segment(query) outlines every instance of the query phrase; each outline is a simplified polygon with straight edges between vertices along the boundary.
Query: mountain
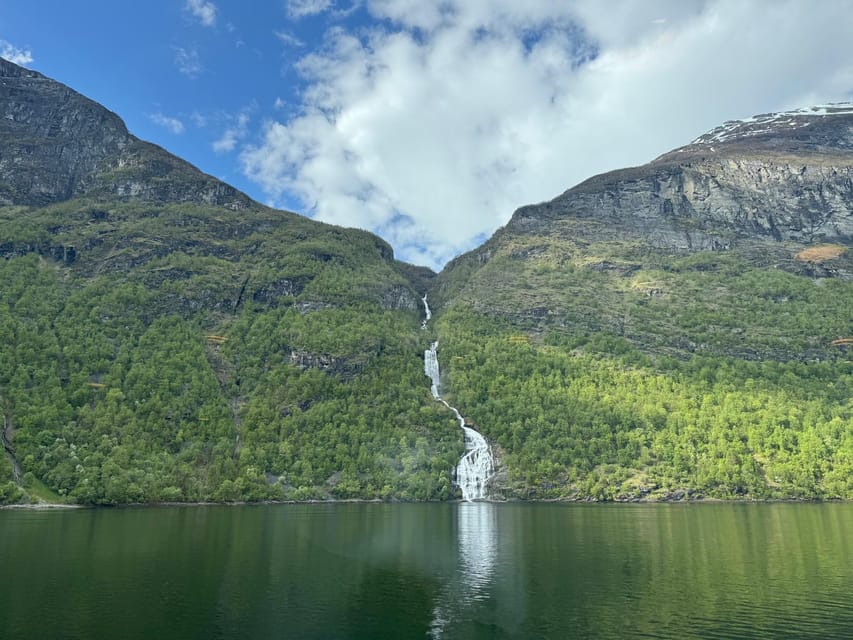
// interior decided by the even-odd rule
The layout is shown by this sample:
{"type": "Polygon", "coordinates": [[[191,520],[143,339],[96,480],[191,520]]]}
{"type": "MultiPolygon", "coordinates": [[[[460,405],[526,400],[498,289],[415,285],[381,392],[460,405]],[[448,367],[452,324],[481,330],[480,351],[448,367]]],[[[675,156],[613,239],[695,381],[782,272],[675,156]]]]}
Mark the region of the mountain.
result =
{"type": "Polygon", "coordinates": [[[453,475],[464,445],[454,414],[433,399],[422,359],[425,347],[438,339],[442,396],[488,439],[498,463],[489,490],[494,497],[611,500],[718,498],[853,498],[853,366],[850,359],[853,258],[850,251],[853,208],[853,108],[835,105],[732,122],[646,165],[593,177],[547,203],[521,208],[486,244],[454,260],[439,274],[396,261],[389,245],[371,233],[327,225],[265,206],[155,146],[133,137],[118,116],[52,79],[0,59],[0,410],[3,414],[0,501],[66,501],[94,504],[176,501],[291,500],[363,498],[417,500],[458,498],[453,475]],[[427,292],[436,317],[423,330],[420,297],[427,292]]]}
{"type": "Polygon", "coordinates": [[[486,244],[452,261],[439,276],[431,296],[441,313],[440,330],[451,401],[494,442],[504,462],[503,491],[509,495],[609,499],[686,496],[745,497],[850,497],[853,486],[853,392],[849,340],[853,330],[853,105],[829,105],[730,122],[647,164],[595,176],[546,203],[523,207],[486,244]]]}
{"type": "Polygon", "coordinates": [[[451,470],[463,447],[457,426],[431,400],[419,359],[425,341],[419,301],[433,273],[395,261],[389,244],[367,232],[318,223],[292,213],[270,209],[155,146],[133,137],[117,115],[45,76],[0,60],[0,383],[5,456],[0,458],[0,503],[28,498],[89,503],[349,497],[446,498],[451,494],[451,470]]]}

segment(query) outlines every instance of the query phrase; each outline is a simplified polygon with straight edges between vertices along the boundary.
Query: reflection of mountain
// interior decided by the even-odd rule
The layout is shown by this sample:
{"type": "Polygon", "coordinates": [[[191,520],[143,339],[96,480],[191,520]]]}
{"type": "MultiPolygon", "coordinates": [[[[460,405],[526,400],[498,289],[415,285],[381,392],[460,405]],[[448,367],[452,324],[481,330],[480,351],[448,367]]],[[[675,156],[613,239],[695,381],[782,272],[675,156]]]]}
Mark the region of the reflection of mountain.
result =
{"type": "Polygon", "coordinates": [[[430,632],[431,638],[442,638],[448,629],[458,630],[480,618],[474,610],[493,597],[493,583],[498,554],[497,513],[495,504],[481,502],[464,502],[459,504],[456,519],[458,569],[433,610],[433,619],[430,632]]]}

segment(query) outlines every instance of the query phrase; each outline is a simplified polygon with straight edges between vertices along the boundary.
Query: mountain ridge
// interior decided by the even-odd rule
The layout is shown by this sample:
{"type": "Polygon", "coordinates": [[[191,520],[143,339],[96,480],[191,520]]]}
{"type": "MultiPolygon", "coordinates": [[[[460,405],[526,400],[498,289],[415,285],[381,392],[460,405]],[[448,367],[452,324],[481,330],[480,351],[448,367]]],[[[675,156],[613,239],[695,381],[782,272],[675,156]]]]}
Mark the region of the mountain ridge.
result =
{"type": "Polygon", "coordinates": [[[0,101],[5,106],[0,121],[0,134],[4,141],[4,152],[0,160],[0,197],[5,204],[44,205],[88,194],[165,201],[190,201],[208,204],[220,204],[242,209],[249,205],[250,198],[236,189],[217,180],[153,144],[140,140],[131,134],[119,116],[72,89],[39,73],[0,59],[0,101]],[[157,181],[168,177],[182,188],[163,191],[157,188],[157,181]],[[131,171],[137,173],[136,180],[127,180],[131,171]]]}
{"type": "Polygon", "coordinates": [[[642,166],[597,175],[545,203],[523,207],[485,244],[453,260],[439,273],[396,261],[387,242],[365,231],[337,227],[266,207],[159,148],[134,138],[116,115],[42,75],[3,62],[0,66],[0,348],[0,391],[5,459],[0,459],[0,503],[42,499],[107,505],[131,502],[342,499],[443,500],[460,496],[452,474],[464,446],[454,417],[432,399],[421,359],[426,344],[441,342],[442,393],[487,439],[498,461],[488,492],[495,498],[598,500],[674,500],[706,498],[853,498],[853,368],[847,352],[853,302],[851,114],[843,112],[758,117],[720,129],[642,166]],[[420,299],[426,291],[436,316],[427,330],[421,329],[420,299]]]}

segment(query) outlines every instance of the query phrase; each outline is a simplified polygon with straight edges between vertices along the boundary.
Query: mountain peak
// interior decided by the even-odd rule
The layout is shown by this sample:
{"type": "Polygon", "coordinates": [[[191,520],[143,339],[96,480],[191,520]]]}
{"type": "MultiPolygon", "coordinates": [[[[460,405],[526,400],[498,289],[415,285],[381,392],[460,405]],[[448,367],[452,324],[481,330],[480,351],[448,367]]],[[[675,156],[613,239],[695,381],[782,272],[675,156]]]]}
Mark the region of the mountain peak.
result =
{"type": "Polygon", "coordinates": [[[738,242],[771,240],[777,242],[849,242],[853,235],[853,188],[853,103],[823,105],[727,122],[685,146],[666,153],[646,165],[609,172],[588,179],[548,203],[519,209],[507,226],[540,233],[556,219],[584,220],[590,224],[575,227],[574,234],[588,234],[597,242],[606,234],[644,238],[657,247],[680,250],[728,249],[738,242]]]}
{"type": "Polygon", "coordinates": [[[808,127],[814,124],[817,118],[821,118],[836,116],[853,116],[853,103],[848,102],[819,105],[788,111],[755,115],[749,118],[728,121],[692,141],[690,145],[710,145],[722,143],[737,139],[791,132],[808,127]]]}
{"type": "Polygon", "coordinates": [[[819,105],[782,112],[760,114],[747,118],[727,121],[702,135],[686,145],[660,156],[655,162],[684,162],[689,157],[699,156],[703,158],[721,154],[742,156],[756,153],[799,154],[803,153],[840,154],[846,155],[853,151],[853,103],[844,102],[819,105]]]}
{"type": "Polygon", "coordinates": [[[166,202],[193,202],[226,206],[233,209],[245,208],[250,201],[248,196],[202,172],[187,162],[150,143],[144,142],[129,133],[123,120],[113,112],[63,84],[40,74],[0,58],[0,204],[41,205],[62,201],[85,194],[139,200],[166,202]]]}

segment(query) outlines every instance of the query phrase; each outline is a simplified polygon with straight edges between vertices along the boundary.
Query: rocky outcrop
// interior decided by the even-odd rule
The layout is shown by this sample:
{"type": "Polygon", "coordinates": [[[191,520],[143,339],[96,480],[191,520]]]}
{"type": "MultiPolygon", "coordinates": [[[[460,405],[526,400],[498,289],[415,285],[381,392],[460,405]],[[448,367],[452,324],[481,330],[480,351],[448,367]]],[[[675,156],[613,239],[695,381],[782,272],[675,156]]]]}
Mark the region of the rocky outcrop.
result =
{"type": "Polygon", "coordinates": [[[572,235],[600,240],[640,237],[660,248],[683,250],[725,250],[743,238],[806,243],[853,240],[853,110],[840,109],[820,115],[767,116],[758,123],[732,123],[641,167],[616,171],[593,177],[547,203],[520,208],[514,215],[507,229],[524,233],[554,232],[554,220],[573,220],[572,235]]]}
{"type": "Polygon", "coordinates": [[[121,118],[100,105],[60,83],[0,58],[0,200],[0,204],[39,206],[62,201],[84,194],[161,202],[191,202],[242,209],[252,203],[248,196],[206,174],[154,145],[139,140],[130,134],[121,118]]]}
{"type": "Polygon", "coordinates": [[[306,284],[306,280],[299,278],[287,278],[273,282],[257,286],[252,293],[252,300],[258,303],[264,304],[272,306],[276,306],[281,298],[285,296],[298,296],[302,291],[306,284]]]}
{"type": "Polygon", "coordinates": [[[289,359],[291,364],[303,370],[308,368],[317,369],[332,374],[338,374],[344,377],[351,377],[361,371],[364,367],[364,363],[353,359],[309,352],[304,350],[292,350],[289,359]]]}
{"type": "Polygon", "coordinates": [[[73,195],[81,179],[93,173],[106,158],[117,156],[133,139],[118,116],[65,86],[0,58],[0,141],[0,203],[38,205],[68,199],[73,195]]]}
{"type": "Polygon", "coordinates": [[[68,265],[74,264],[78,256],[76,247],[69,245],[53,244],[48,242],[36,243],[24,243],[8,242],[0,244],[0,258],[9,259],[9,258],[18,257],[31,253],[35,253],[41,256],[50,258],[58,262],[68,265]]]}
{"type": "Polygon", "coordinates": [[[396,285],[385,291],[381,294],[380,303],[383,309],[394,310],[418,310],[419,300],[413,293],[409,287],[402,285],[396,285]]]}

